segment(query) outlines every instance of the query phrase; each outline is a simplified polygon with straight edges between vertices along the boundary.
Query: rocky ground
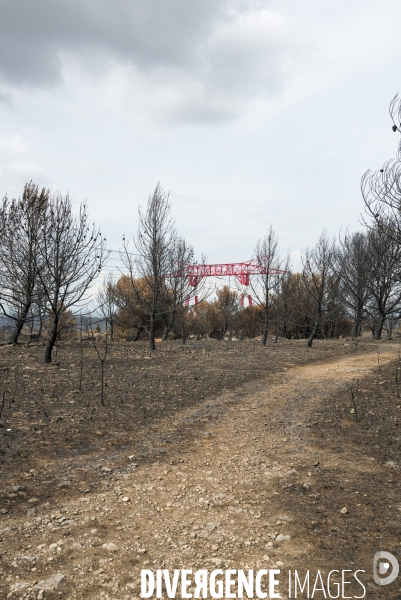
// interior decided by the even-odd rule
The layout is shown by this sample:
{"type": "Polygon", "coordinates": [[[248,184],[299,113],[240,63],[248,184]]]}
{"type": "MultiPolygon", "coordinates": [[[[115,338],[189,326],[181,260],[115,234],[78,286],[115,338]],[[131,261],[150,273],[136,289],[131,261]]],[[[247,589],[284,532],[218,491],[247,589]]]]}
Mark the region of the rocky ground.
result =
{"type": "MultiPolygon", "coordinates": [[[[399,343],[319,341],[310,353],[303,344],[287,342],[263,349],[248,342],[241,345],[211,343],[182,349],[176,345],[150,356],[143,347],[116,346],[110,357],[106,407],[99,406],[98,376],[93,349],[86,349],[83,391],[77,391],[76,366],[80,352],[72,345],[61,349],[55,365],[46,368],[40,364],[41,348],[1,348],[6,397],[3,425],[10,430],[2,439],[2,472],[0,516],[1,560],[0,598],[132,599],[140,596],[140,569],[245,569],[280,569],[280,597],[288,598],[288,571],[310,572],[313,582],[318,569],[324,582],[332,569],[366,570],[361,576],[369,598],[401,598],[401,578],[385,588],[374,584],[372,574],[373,554],[384,549],[401,559],[400,437],[401,401],[397,382],[400,378],[399,343]]],[[[345,589],[350,597],[363,595],[362,587],[354,581],[345,589]]],[[[312,597],[325,598],[323,590],[312,597]]]]}

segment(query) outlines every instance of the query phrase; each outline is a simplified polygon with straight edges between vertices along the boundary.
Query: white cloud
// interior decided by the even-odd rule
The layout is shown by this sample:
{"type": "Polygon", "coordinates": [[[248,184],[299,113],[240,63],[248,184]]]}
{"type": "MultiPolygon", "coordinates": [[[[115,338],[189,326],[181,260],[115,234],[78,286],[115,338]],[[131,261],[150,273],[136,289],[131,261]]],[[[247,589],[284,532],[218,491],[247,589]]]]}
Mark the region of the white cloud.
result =
{"type": "Polygon", "coordinates": [[[0,178],[12,182],[25,182],[38,177],[43,177],[43,170],[37,162],[33,158],[33,153],[32,148],[29,143],[18,134],[13,134],[9,135],[0,135],[0,178]]]}

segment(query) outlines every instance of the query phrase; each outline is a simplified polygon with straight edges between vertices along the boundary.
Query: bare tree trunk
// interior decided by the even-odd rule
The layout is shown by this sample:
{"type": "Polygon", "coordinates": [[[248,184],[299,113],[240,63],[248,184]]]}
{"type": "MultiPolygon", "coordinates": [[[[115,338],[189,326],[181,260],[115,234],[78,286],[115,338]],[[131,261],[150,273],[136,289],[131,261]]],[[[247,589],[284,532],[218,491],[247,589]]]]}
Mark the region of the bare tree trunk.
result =
{"type": "Polygon", "coordinates": [[[149,338],[149,348],[151,351],[156,350],[155,340],[154,329],[154,311],[151,312],[150,319],[149,338]]]}
{"type": "Polygon", "coordinates": [[[373,336],[375,340],[380,340],[384,324],[385,319],[385,315],[381,314],[380,314],[374,324],[373,336]]]}
{"type": "Polygon", "coordinates": [[[104,366],[104,360],[102,360],[101,363],[101,405],[104,406],[104,366]]]}
{"type": "Polygon", "coordinates": [[[333,335],[334,325],[333,321],[331,321],[329,322],[328,333],[326,337],[324,327],[323,330],[323,339],[325,339],[327,337],[328,339],[332,339],[333,335]]]}
{"type": "Polygon", "coordinates": [[[162,340],[163,342],[167,341],[168,337],[169,334],[175,321],[176,309],[175,309],[173,310],[172,310],[170,319],[169,321],[166,317],[165,321],[165,325],[163,333],[162,340]]]}
{"type": "Polygon", "coordinates": [[[363,309],[363,305],[358,305],[352,329],[352,337],[359,337],[361,333],[361,329],[363,317],[362,313],[363,309]]]}
{"type": "Polygon", "coordinates": [[[354,338],[358,337],[358,334],[360,323],[358,319],[355,319],[354,323],[353,324],[351,335],[354,338]]]}
{"type": "Polygon", "coordinates": [[[18,338],[20,334],[28,315],[31,304],[31,302],[30,302],[26,304],[25,305],[16,323],[10,338],[9,343],[12,344],[17,344],[18,342],[18,338]]]}
{"type": "Polygon", "coordinates": [[[267,341],[269,325],[268,313],[267,310],[265,310],[264,315],[264,329],[262,341],[262,345],[265,346],[267,341]]]}
{"type": "Polygon", "coordinates": [[[308,348],[312,347],[313,340],[315,339],[318,329],[320,321],[320,317],[317,319],[316,320],[314,326],[308,339],[307,346],[308,348]]]}
{"type": "Polygon", "coordinates": [[[81,315],[80,322],[80,370],[79,385],[78,387],[79,391],[82,391],[83,368],[83,342],[82,327],[83,325],[82,321],[82,317],[81,315]]]}
{"type": "Polygon", "coordinates": [[[38,336],[40,340],[42,336],[43,324],[43,316],[41,313],[39,316],[39,327],[38,336]]]}
{"type": "Polygon", "coordinates": [[[144,329],[144,324],[143,326],[142,324],[137,327],[137,332],[133,339],[134,342],[138,341],[139,338],[144,329]]]}
{"type": "Polygon", "coordinates": [[[57,339],[58,331],[58,320],[56,317],[53,321],[48,342],[45,349],[45,356],[44,360],[45,364],[48,364],[52,362],[52,352],[57,339]]]}

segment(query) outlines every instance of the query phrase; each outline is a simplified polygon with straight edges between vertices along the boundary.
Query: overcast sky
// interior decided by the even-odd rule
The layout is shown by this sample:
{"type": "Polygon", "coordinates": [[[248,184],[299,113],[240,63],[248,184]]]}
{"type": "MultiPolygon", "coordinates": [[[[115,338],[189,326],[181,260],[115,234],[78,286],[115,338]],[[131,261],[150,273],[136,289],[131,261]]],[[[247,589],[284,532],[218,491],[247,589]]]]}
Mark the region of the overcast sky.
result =
{"type": "MultiPolygon", "coordinates": [[[[118,250],[123,232],[130,237],[136,230],[138,204],[144,204],[158,182],[170,193],[178,229],[209,262],[232,262],[250,259],[256,242],[272,223],[279,237],[282,254],[292,250],[295,268],[299,266],[299,253],[315,243],[324,228],[333,236],[343,228],[360,229],[359,216],[363,208],[359,186],[364,170],[377,168],[394,155],[398,144],[388,114],[388,103],[401,88],[401,43],[400,39],[401,3],[397,0],[302,0],[262,1],[247,0],[0,0],[0,195],[18,196],[24,183],[32,179],[41,186],[68,191],[77,203],[86,197],[92,218],[100,225],[112,248],[118,250]]],[[[114,257],[108,269],[118,266],[114,257]]]]}

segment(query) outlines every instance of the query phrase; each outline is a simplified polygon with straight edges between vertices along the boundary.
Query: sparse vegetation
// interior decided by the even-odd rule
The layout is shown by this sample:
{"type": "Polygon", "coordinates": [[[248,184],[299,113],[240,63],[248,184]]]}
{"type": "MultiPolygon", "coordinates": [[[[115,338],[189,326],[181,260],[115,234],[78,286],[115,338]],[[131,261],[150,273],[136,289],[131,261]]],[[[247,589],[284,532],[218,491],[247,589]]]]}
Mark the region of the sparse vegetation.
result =
{"type": "Polygon", "coordinates": [[[343,235],[338,243],[323,232],[315,246],[305,250],[302,273],[293,273],[288,259],[278,256],[278,240],[272,226],[256,244],[254,260],[262,273],[232,289],[225,284],[208,297],[202,278],[191,279],[187,267],[195,262],[194,250],[175,230],[168,194],[158,185],[139,215],[139,229],[134,238],[134,253],[124,235],[121,254],[126,270],[117,280],[109,275],[96,293],[96,308],[86,312],[90,291],[108,257],[104,238],[94,225],[89,227],[86,207],[74,217],[69,196],[53,195],[29,182],[20,200],[4,200],[0,212],[0,307],[13,326],[0,349],[0,399],[2,488],[0,510],[3,569],[0,589],[8,598],[21,591],[26,599],[45,597],[36,577],[59,577],[48,598],[69,573],[65,589],[70,598],[99,598],[99,587],[109,588],[114,565],[109,553],[123,546],[113,578],[113,598],[125,598],[136,589],[132,571],[150,564],[170,569],[181,554],[199,568],[199,561],[243,567],[245,546],[247,562],[289,569],[295,558],[311,569],[311,548],[320,547],[326,551],[317,557],[330,570],[339,556],[363,569],[380,546],[382,529],[396,552],[400,527],[381,521],[380,509],[391,508],[394,523],[400,483],[398,477],[401,446],[400,434],[401,340],[398,324],[401,315],[400,226],[401,188],[398,184],[398,160],[362,180],[363,193],[370,220],[364,232],[343,235]],[[22,569],[27,583],[8,591],[14,570],[22,569]],[[255,304],[242,307],[241,294],[243,285],[251,287],[255,304]],[[44,560],[38,555],[46,547],[59,553],[44,560]],[[371,548],[367,548],[361,532],[371,535],[371,548]],[[300,545],[281,545],[299,535],[300,545]],[[196,293],[199,303],[190,307],[189,298],[196,293]]]}

